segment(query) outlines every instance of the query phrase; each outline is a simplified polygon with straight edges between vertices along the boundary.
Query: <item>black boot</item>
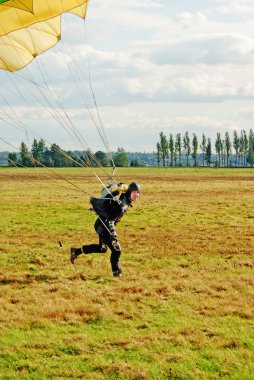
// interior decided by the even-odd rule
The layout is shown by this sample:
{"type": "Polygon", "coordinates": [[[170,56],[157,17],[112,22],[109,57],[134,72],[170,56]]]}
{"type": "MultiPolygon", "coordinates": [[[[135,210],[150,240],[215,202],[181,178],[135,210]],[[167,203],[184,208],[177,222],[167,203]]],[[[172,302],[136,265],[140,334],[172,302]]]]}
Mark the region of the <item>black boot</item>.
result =
{"type": "Polygon", "coordinates": [[[117,269],[119,270],[113,271],[113,276],[116,277],[121,277],[122,276],[122,272],[121,269],[117,269]]]}
{"type": "Polygon", "coordinates": [[[76,259],[77,259],[77,258],[82,252],[83,251],[79,248],[73,248],[73,246],[70,250],[70,260],[72,264],[74,264],[76,259]]]}

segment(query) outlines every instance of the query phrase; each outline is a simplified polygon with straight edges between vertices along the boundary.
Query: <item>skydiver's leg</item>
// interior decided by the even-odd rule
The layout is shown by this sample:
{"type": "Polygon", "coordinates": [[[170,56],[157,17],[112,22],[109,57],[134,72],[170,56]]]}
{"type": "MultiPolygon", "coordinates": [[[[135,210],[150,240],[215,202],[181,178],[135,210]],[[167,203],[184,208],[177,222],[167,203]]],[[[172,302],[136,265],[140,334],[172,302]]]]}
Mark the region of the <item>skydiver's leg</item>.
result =
{"type": "Polygon", "coordinates": [[[122,272],[121,268],[120,263],[121,247],[118,241],[114,241],[113,244],[114,248],[111,252],[110,260],[113,274],[115,275],[113,276],[120,276],[122,272]]]}
{"type": "Polygon", "coordinates": [[[99,239],[99,243],[97,244],[84,245],[80,248],[71,248],[71,255],[70,260],[73,265],[78,256],[82,254],[82,253],[86,254],[95,253],[105,253],[107,250],[107,246],[104,241],[102,236],[100,234],[99,239]]]}
{"type": "Polygon", "coordinates": [[[110,260],[112,271],[114,276],[120,276],[122,272],[120,264],[121,247],[119,242],[117,240],[109,238],[111,237],[109,236],[107,236],[105,240],[106,245],[110,248],[111,252],[110,260]]]}
{"type": "Polygon", "coordinates": [[[107,246],[104,242],[103,237],[101,234],[99,237],[99,243],[97,244],[83,245],[81,252],[82,253],[88,254],[91,253],[105,253],[107,250],[107,246]]]}

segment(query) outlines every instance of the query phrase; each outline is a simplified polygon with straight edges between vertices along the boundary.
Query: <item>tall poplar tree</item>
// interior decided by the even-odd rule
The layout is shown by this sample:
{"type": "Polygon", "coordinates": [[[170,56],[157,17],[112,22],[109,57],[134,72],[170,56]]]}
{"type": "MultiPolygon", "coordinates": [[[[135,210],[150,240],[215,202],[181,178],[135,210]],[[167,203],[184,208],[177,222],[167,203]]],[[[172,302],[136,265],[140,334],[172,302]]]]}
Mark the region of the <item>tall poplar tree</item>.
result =
{"type": "Polygon", "coordinates": [[[32,155],[35,160],[39,160],[38,157],[38,143],[36,139],[34,139],[31,147],[31,151],[32,155]]]}
{"type": "Polygon", "coordinates": [[[231,152],[232,145],[231,143],[230,136],[228,132],[226,132],[225,135],[225,142],[226,158],[226,164],[228,168],[229,165],[229,159],[231,152]]]}
{"type": "Polygon", "coordinates": [[[186,131],[183,138],[183,145],[186,157],[187,165],[188,167],[189,165],[189,157],[191,152],[190,139],[188,131],[186,131]]]}
{"type": "Polygon", "coordinates": [[[211,165],[212,153],[212,147],[211,140],[212,139],[208,138],[206,148],[205,156],[205,160],[207,164],[207,166],[210,166],[211,165]]]}
{"type": "Polygon", "coordinates": [[[203,165],[204,166],[205,164],[206,159],[205,161],[205,159],[207,143],[205,134],[203,133],[202,137],[202,141],[200,147],[202,153],[203,165]]]}
{"type": "Polygon", "coordinates": [[[169,145],[170,159],[170,166],[173,166],[174,164],[174,151],[175,153],[174,139],[172,133],[170,133],[169,141],[169,145]]]}
{"type": "Polygon", "coordinates": [[[247,158],[249,143],[246,131],[245,130],[241,130],[240,139],[240,150],[242,158],[242,165],[245,166],[246,166],[247,160],[246,162],[247,158]]]}
{"type": "Polygon", "coordinates": [[[238,134],[236,130],[234,130],[233,135],[233,146],[235,150],[235,166],[237,165],[237,161],[239,157],[240,141],[239,136],[238,138],[238,134]]]}
{"type": "Polygon", "coordinates": [[[221,166],[221,162],[222,146],[222,142],[220,133],[217,133],[217,136],[215,144],[215,148],[218,155],[218,165],[219,167],[221,166]]]}
{"type": "Polygon", "coordinates": [[[163,164],[164,168],[166,164],[166,158],[168,158],[169,146],[166,136],[162,131],[160,134],[160,141],[161,153],[163,164]]]}
{"type": "Polygon", "coordinates": [[[156,156],[158,168],[160,166],[161,156],[161,147],[159,141],[156,145],[157,150],[156,151],[156,156]]]}
{"type": "Polygon", "coordinates": [[[37,150],[38,148],[37,152],[38,150],[38,161],[43,162],[44,160],[45,146],[46,148],[45,143],[45,142],[42,138],[40,141],[39,139],[37,150]]]}
{"type": "Polygon", "coordinates": [[[178,156],[179,164],[178,162],[179,166],[183,165],[181,163],[182,145],[181,133],[177,133],[176,137],[175,146],[176,152],[178,152],[178,156]]]}
{"type": "Polygon", "coordinates": [[[196,134],[194,133],[193,132],[192,147],[192,155],[194,162],[194,166],[197,166],[197,160],[198,144],[198,139],[196,134]]]}
{"type": "Polygon", "coordinates": [[[254,165],[254,134],[252,128],[249,133],[249,146],[247,158],[247,161],[250,165],[252,168],[254,165]]]}

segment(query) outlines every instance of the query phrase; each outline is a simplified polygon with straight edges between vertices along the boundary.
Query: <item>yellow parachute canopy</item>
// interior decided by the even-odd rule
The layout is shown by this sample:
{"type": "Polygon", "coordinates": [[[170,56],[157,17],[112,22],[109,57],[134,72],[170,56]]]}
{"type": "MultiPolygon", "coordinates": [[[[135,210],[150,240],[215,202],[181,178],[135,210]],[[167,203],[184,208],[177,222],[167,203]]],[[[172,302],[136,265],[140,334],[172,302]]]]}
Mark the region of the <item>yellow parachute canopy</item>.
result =
{"type": "Polygon", "coordinates": [[[13,0],[8,0],[10,1],[4,0],[0,0],[0,4],[1,3],[7,7],[14,7],[20,9],[21,9],[32,12],[33,10],[33,0],[29,0],[24,2],[25,1],[13,0]]]}
{"type": "Polygon", "coordinates": [[[85,18],[88,4],[88,0],[52,0],[48,1],[40,0],[0,0],[0,69],[11,71],[16,71],[21,69],[30,63],[36,56],[55,45],[59,41],[61,34],[61,13],[69,12],[84,18],[85,18]]]}

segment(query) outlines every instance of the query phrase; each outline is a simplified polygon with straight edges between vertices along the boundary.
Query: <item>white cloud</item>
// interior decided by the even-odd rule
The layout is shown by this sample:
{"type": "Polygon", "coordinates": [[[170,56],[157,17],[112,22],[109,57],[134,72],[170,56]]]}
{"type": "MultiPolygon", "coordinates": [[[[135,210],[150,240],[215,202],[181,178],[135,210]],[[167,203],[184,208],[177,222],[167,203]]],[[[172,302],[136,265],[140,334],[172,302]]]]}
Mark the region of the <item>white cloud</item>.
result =
{"type": "Polygon", "coordinates": [[[254,84],[251,82],[249,82],[245,84],[242,89],[242,94],[247,97],[253,97],[254,95],[254,84]]]}
{"type": "Polygon", "coordinates": [[[97,7],[99,7],[107,9],[107,10],[111,8],[119,8],[119,5],[121,9],[124,8],[133,9],[138,8],[136,9],[143,8],[149,8],[147,9],[156,8],[161,8],[164,6],[159,2],[161,1],[151,0],[138,0],[140,1],[132,0],[121,0],[120,4],[118,0],[106,0],[108,1],[97,5],[97,7]]]}
{"type": "MultiPolygon", "coordinates": [[[[238,67],[233,68],[228,72],[224,65],[217,66],[215,71],[212,66],[202,65],[198,65],[194,67],[187,67],[184,72],[179,66],[175,71],[173,66],[166,65],[161,68],[155,67],[150,72],[145,75],[135,76],[125,79],[127,88],[130,94],[137,95],[145,99],[164,100],[174,100],[179,101],[189,99],[189,101],[199,100],[215,99],[223,99],[235,97],[253,97],[253,87],[251,84],[250,79],[243,76],[244,68],[238,69],[238,67]],[[236,79],[232,80],[232,73],[233,71],[236,79]]],[[[254,79],[254,74],[250,77],[254,79]]]]}
{"type": "Polygon", "coordinates": [[[193,13],[189,12],[183,12],[177,14],[175,20],[180,23],[186,28],[194,25],[207,23],[208,21],[207,17],[204,13],[200,12],[193,13]]]}
{"type": "Polygon", "coordinates": [[[229,96],[236,95],[237,92],[235,86],[223,77],[222,76],[210,75],[212,76],[199,74],[197,76],[190,78],[178,78],[174,80],[175,88],[184,93],[201,96],[208,97],[214,97],[229,96]]]}
{"type": "Polygon", "coordinates": [[[226,4],[215,8],[217,9],[214,10],[223,14],[234,14],[238,15],[241,14],[249,16],[254,14],[254,6],[253,1],[249,0],[229,0],[231,1],[224,3],[226,4]]]}
{"type": "Polygon", "coordinates": [[[254,119],[254,110],[251,108],[247,107],[245,108],[239,109],[237,113],[237,116],[239,116],[247,120],[249,120],[254,119]]]}
{"type": "MultiPolygon", "coordinates": [[[[161,129],[175,133],[186,130],[211,133],[211,138],[216,132],[237,129],[247,129],[252,127],[253,119],[252,105],[254,94],[254,50],[253,17],[253,1],[215,1],[201,2],[195,1],[170,2],[166,0],[109,0],[105,2],[96,0],[90,3],[87,16],[87,31],[84,30],[82,21],[71,15],[64,17],[62,41],[51,50],[37,58],[22,74],[27,76],[32,74],[37,84],[32,84],[14,75],[15,87],[8,77],[0,74],[1,91],[3,96],[0,107],[5,107],[4,97],[15,110],[19,119],[46,135],[49,141],[57,142],[59,138],[67,146],[72,144],[64,131],[59,133],[59,123],[49,115],[52,111],[47,101],[57,113],[61,103],[66,111],[60,110],[61,116],[65,111],[75,125],[89,140],[93,149],[102,149],[89,111],[95,116],[93,97],[90,86],[92,86],[112,148],[123,146],[127,149],[152,149],[161,129]],[[44,77],[49,85],[49,90],[45,88],[44,77]]],[[[1,122],[0,129],[11,136],[9,129],[1,122]]]]}
{"type": "Polygon", "coordinates": [[[158,46],[153,48],[150,53],[152,61],[159,64],[184,64],[186,65],[203,63],[208,64],[233,63],[237,64],[247,63],[252,64],[254,61],[254,38],[245,35],[233,33],[231,34],[225,34],[213,33],[215,34],[191,35],[185,38],[179,38],[172,41],[162,41],[158,42],[158,46]]]}

